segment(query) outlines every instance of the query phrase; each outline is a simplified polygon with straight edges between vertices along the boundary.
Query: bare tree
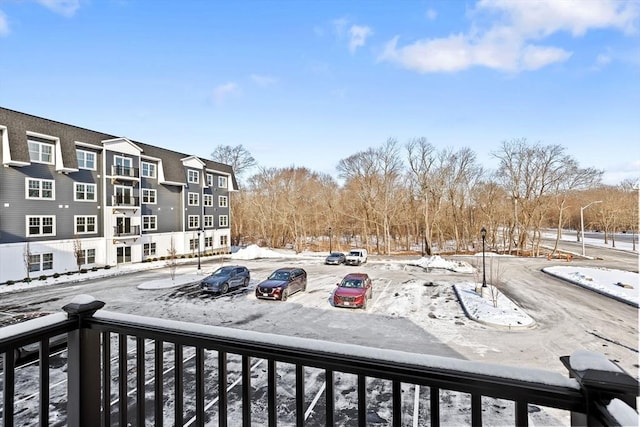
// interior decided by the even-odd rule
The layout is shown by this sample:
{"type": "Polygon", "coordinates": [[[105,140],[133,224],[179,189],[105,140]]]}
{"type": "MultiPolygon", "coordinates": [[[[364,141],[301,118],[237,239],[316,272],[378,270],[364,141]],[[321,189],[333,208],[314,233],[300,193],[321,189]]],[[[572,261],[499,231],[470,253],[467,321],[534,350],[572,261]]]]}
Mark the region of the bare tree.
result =
{"type": "Polygon", "coordinates": [[[257,162],[248,150],[241,145],[236,146],[224,145],[218,145],[211,154],[211,158],[215,161],[225,164],[230,165],[233,169],[236,176],[240,177],[257,164],[257,162]]]}
{"type": "Polygon", "coordinates": [[[429,203],[433,182],[432,175],[432,169],[436,160],[435,149],[424,137],[411,140],[406,146],[408,157],[409,170],[411,179],[415,185],[418,193],[417,197],[424,202],[423,213],[423,221],[419,228],[419,234],[423,237],[427,256],[431,254],[431,229],[429,215],[430,208],[429,203]]]}
{"type": "Polygon", "coordinates": [[[166,264],[169,268],[171,280],[174,281],[175,279],[177,264],[177,250],[176,250],[174,237],[172,234],[170,241],[170,246],[167,250],[168,254],[166,264]]]}
{"type": "Polygon", "coordinates": [[[30,243],[28,239],[25,243],[23,253],[23,260],[26,272],[27,277],[27,281],[30,281],[30,276],[31,268],[30,270],[31,263],[32,253],[30,249],[30,243]]]}
{"type": "Polygon", "coordinates": [[[83,266],[84,260],[84,252],[82,247],[82,243],[80,239],[76,237],[73,241],[73,251],[76,262],[77,267],[78,269],[78,273],[80,273],[81,269],[82,264],[83,266]]]}

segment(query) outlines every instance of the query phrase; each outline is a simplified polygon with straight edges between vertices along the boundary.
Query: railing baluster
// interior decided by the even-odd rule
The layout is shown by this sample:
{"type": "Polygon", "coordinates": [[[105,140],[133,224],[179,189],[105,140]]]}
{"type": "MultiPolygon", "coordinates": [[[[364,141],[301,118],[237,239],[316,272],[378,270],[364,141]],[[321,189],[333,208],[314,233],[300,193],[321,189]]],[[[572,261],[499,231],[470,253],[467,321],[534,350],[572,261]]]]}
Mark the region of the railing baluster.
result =
{"type": "Polygon", "coordinates": [[[515,425],[522,427],[528,427],[528,402],[519,400],[515,402],[515,425]]]}
{"type": "Polygon", "coordinates": [[[439,408],[440,400],[440,389],[437,387],[430,387],[430,426],[435,427],[440,426],[440,412],[439,408]]]}
{"type": "Polygon", "coordinates": [[[13,411],[14,407],[15,379],[14,371],[15,367],[14,349],[10,348],[4,353],[3,360],[3,405],[2,418],[4,423],[4,427],[14,427],[14,415],[13,411]]]}
{"type": "Polygon", "coordinates": [[[164,418],[163,411],[163,380],[164,382],[163,373],[163,340],[156,340],[154,348],[154,427],[162,427],[164,418]]]}
{"type": "Polygon", "coordinates": [[[475,393],[471,395],[471,410],[472,426],[482,426],[482,395],[476,394],[475,393]]]}
{"type": "Polygon", "coordinates": [[[196,397],[195,395],[196,403],[196,425],[202,427],[204,426],[204,396],[205,392],[204,377],[204,348],[200,347],[196,347],[195,360],[195,365],[196,397]]]}
{"type": "Polygon", "coordinates": [[[304,365],[296,364],[296,426],[301,427],[304,425],[305,407],[305,393],[304,370],[304,365]]]}
{"type": "Polygon", "coordinates": [[[145,408],[145,343],[143,338],[137,337],[136,340],[136,416],[138,425],[145,425],[145,418],[146,413],[145,408]]]}
{"type": "Polygon", "coordinates": [[[218,393],[219,397],[218,406],[219,427],[227,427],[227,406],[228,402],[227,391],[227,353],[219,350],[218,355],[218,393]]]}
{"type": "Polygon", "coordinates": [[[268,425],[271,427],[275,427],[277,423],[276,400],[277,387],[276,376],[276,361],[273,359],[268,359],[267,363],[268,367],[267,395],[268,407],[268,425]]]}
{"type": "Polygon", "coordinates": [[[102,385],[103,389],[102,394],[102,427],[110,427],[111,423],[111,351],[110,332],[104,332],[101,334],[102,338],[102,385]]]}
{"type": "Polygon", "coordinates": [[[40,380],[40,400],[39,404],[40,408],[39,413],[40,425],[44,426],[49,424],[49,359],[50,355],[49,342],[49,338],[40,341],[40,358],[39,362],[40,380]]]}
{"type": "Polygon", "coordinates": [[[402,425],[402,403],[401,386],[401,382],[394,380],[392,383],[392,420],[393,426],[398,427],[402,425]]]}
{"type": "Polygon", "coordinates": [[[325,409],[326,425],[334,425],[334,400],[335,402],[334,393],[334,387],[333,370],[329,369],[325,369],[325,383],[326,381],[325,396],[326,396],[325,403],[326,411],[325,409]]]}
{"type": "Polygon", "coordinates": [[[366,393],[366,376],[358,373],[357,388],[358,412],[358,423],[359,427],[366,427],[367,410],[366,393]]]}
{"type": "Polygon", "coordinates": [[[175,370],[174,370],[175,404],[175,426],[182,426],[184,423],[183,404],[184,400],[183,377],[184,377],[183,362],[183,347],[181,344],[175,343],[174,356],[174,364],[175,370]]]}
{"type": "Polygon", "coordinates": [[[244,427],[251,427],[251,380],[250,357],[246,355],[242,355],[242,402],[243,424],[244,427]]]}
{"type": "Polygon", "coordinates": [[[128,377],[127,372],[128,368],[127,353],[127,336],[123,333],[119,334],[118,359],[118,376],[119,374],[118,382],[119,398],[118,402],[119,418],[120,426],[127,426],[128,422],[127,417],[127,406],[128,402],[127,389],[127,381],[128,377]]]}

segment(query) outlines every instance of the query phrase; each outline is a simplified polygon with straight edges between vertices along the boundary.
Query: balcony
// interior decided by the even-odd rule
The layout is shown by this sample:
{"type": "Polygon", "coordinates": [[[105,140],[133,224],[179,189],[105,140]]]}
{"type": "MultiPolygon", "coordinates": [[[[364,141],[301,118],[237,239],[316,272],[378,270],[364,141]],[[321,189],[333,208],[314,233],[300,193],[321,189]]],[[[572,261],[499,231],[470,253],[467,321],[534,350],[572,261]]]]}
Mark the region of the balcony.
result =
{"type": "Polygon", "coordinates": [[[114,227],[114,237],[140,237],[140,225],[126,226],[122,226],[118,225],[114,227]]]}
{"type": "Polygon", "coordinates": [[[139,180],[139,168],[135,168],[126,166],[116,165],[111,165],[111,175],[113,179],[130,180],[139,180]]]}
{"type": "Polygon", "coordinates": [[[136,196],[122,195],[112,195],[112,206],[116,207],[125,208],[139,208],[139,202],[140,198],[136,196]]]}
{"type": "Polygon", "coordinates": [[[67,367],[55,372],[57,382],[63,374],[66,381],[66,402],[57,402],[57,422],[73,427],[95,425],[220,425],[234,424],[251,425],[331,425],[349,423],[365,426],[372,411],[385,413],[387,426],[411,425],[411,404],[421,396],[427,404],[420,425],[439,426],[452,402],[442,398],[448,390],[466,397],[455,401],[454,411],[466,414],[471,425],[492,424],[486,418],[487,408],[498,403],[506,408],[503,425],[529,425],[529,405],[538,405],[570,412],[570,425],[624,425],[637,420],[636,403],[638,382],[598,354],[580,352],[560,359],[569,371],[567,376],[544,370],[507,367],[492,364],[284,336],[115,313],[103,310],[104,303],[82,295],[63,308],[66,313],[58,313],[0,329],[0,352],[3,356],[2,387],[2,420],[4,427],[37,422],[44,426],[50,423],[50,384],[54,375],[48,339],[68,333],[67,367]],[[39,368],[32,367],[39,404],[31,404],[33,412],[24,409],[23,395],[27,387],[20,373],[20,360],[15,359],[15,350],[31,343],[40,343],[39,368]],[[322,378],[323,388],[311,391],[312,379],[322,378]],[[311,411],[315,418],[306,421],[311,411]]]}

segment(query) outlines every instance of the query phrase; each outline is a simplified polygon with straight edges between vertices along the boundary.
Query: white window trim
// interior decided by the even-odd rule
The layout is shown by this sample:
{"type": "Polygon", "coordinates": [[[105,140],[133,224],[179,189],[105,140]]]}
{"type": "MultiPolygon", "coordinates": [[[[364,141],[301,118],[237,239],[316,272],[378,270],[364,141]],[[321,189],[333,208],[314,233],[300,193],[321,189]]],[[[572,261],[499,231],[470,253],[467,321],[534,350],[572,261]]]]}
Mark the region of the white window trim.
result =
{"type": "Polygon", "coordinates": [[[156,256],[157,254],[157,246],[156,242],[149,242],[143,244],[143,256],[148,256],[146,257],[152,256],[156,256]],[[145,247],[148,247],[148,253],[145,253],[145,247]]]}
{"type": "Polygon", "coordinates": [[[196,229],[200,228],[200,216],[198,215],[188,215],[188,221],[187,225],[189,229],[196,229]],[[195,224],[193,226],[192,224],[192,220],[194,220],[195,224]]]}
{"type": "Polygon", "coordinates": [[[187,203],[188,201],[188,206],[199,206],[199,200],[200,202],[199,193],[193,192],[188,192],[187,203]],[[192,203],[192,196],[195,196],[195,203],[192,203]]]}
{"type": "Polygon", "coordinates": [[[218,206],[221,207],[228,207],[228,197],[226,196],[218,196],[218,206]],[[224,199],[224,203],[223,205],[223,201],[224,199]]]}
{"type": "Polygon", "coordinates": [[[28,176],[25,180],[25,199],[34,200],[55,200],[55,182],[54,180],[34,178],[28,176]],[[40,183],[39,188],[39,192],[40,196],[34,197],[29,196],[29,189],[30,191],[29,182],[32,181],[36,181],[40,183]],[[42,183],[46,182],[52,183],[51,194],[52,192],[52,197],[42,197],[42,191],[43,193],[42,184],[42,183]]]}
{"type": "Polygon", "coordinates": [[[95,260],[96,256],[96,252],[95,248],[89,248],[85,249],[81,249],[83,253],[83,258],[81,259],[85,262],[80,265],[83,265],[90,266],[96,264],[95,260]],[[94,251],[93,254],[93,258],[94,258],[93,262],[87,262],[88,258],[88,251],[94,251]]]}
{"type": "Polygon", "coordinates": [[[208,173],[206,174],[206,178],[207,186],[209,187],[213,187],[214,179],[214,174],[208,173]]]}
{"type": "Polygon", "coordinates": [[[187,176],[188,183],[199,184],[199,178],[200,174],[199,171],[192,169],[188,169],[187,176]]]}
{"type": "Polygon", "coordinates": [[[74,186],[73,193],[74,201],[79,202],[93,202],[93,203],[97,202],[97,185],[93,183],[75,182],[74,181],[74,186]],[[86,191],[86,187],[90,186],[94,188],[94,193],[93,191],[94,199],[87,199],[85,196],[85,199],[78,199],[77,196],[78,191],[77,188],[78,185],[84,185],[85,187],[85,191],[83,192],[85,195],[90,194],[86,191]]]}
{"type": "Polygon", "coordinates": [[[85,150],[77,149],[76,150],[76,155],[77,157],[79,152],[84,154],[84,160],[85,166],[81,166],[79,161],[78,163],[78,167],[79,169],[88,170],[96,170],[97,166],[96,167],[97,161],[97,156],[95,152],[85,150]],[[86,159],[87,155],[89,155],[93,156],[93,162],[94,166],[92,167],[87,167],[86,164],[86,159]]]}
{"type": "Polygon", "coordinates": [[[142,230],[145,231],[153,231],[157,230],[157,215],[142,215],[141,222],[142,220],[142,230]],[[145,218],[152,218],[153,220],[153,227],[147,227],[145,223],[145,218]]]}
{"type": "Polygon", "coordinates": [[[212,215],[204,215],[203,218],[203,227],[206,228],[213,228],[214,226],[214,216],[212,215]]]}
{"type": "Polygon", "coordinates": [[[142,191],[142,203],[145,204],[150,204],[154,205],[157,204],[157,190],[155,189],[151,189],[143,188],[142,191]],[[149,194],[153,194],[153,200],[154,201],[150,202],[145,201],[145,193],[148,192],[149,194]]]}
{"type": "Polygon", "coordinates": [[[228,215],[219,215],[218,219],[218,223],[220,228],[227,227],[229,226],[228,219],[228,215]],[[223,224],[223,220],[224,218],[224,223],[226,224],[223,224]]]}
{"type": "Polygon", "coordinates": [[[153,178],[153,179],[157,178],[157,165],[154,163],[142,161],[141,163],[140,172],[142,177],[149,178],[153,178]],[[153,175],[148,175],[144,174],[145,166],[145,165],[149,165],[152,166],[153,171],[153,175]]]}
{"type": "Polygon", "coordinates": [[[204,206],[209,207],[213,207],[213,195],[208,194],[204,194],[203,205],[204,206]]]}
{"type": "Polygon", "coordinates": [[[221,188],[226,188],[228,187],[228,183],[227,178],[226,176],[219,176],[218,179],[218,187],[221,188]]]}
{"type": "Polygon", "coordinates": [[[53,265],[54,259],[53,253],[42,253],[40,254],[30,254],[30,257],[37,257],[38,259],[38,269],[31,270],[31,265],[35,265],[37,263],[32,263],[30,259],[29,260],[29,265],[28,267],[30,272],[33,273],[40,271],[54,270],[53,269],[53,265]],[[44,269],[44,256],[47,255],[51,255],[51,268],[44,269]]]}
{"type": "Polygon", "coordinates": [[[56,236],[56,215],[25,215],[25,225],[26,227],[25,234],[27,237],[36,236],[45,237],[56,236]],[[42,220],[45,218],[52,218],[52,233],[48,234],[45,234],[41,232],[37,234],[30,234],[29,230],[30,226],[29,225],[29,220],[32,218],[40,218],[40,231],[42,231],[42,220]]]}
{"type": "Polygon", "coordinates": [[[97,215],[74,215],[74,233],[77,234],[97,234],[98,232],[98,224],[97,215]],[[83,219],[93,218],[94,220],[94,231],[87,231],[87,224],[85,220],[85,225],[84,224],[85,231],[78,231],[78,219],[80,218],[85,218],[83,219]]]}
{"type": "Polygon", "coordinates": [[[35,141],[28,138],[28,144],[37,144],[39,148],[38,150],[39,158],[36,160],[31,159],[31,150],[29,146],[28,148],[30,161],[33,163],[39,163],[52,165],[55,164],[55,142],[53,141],[49,143],[47,142],[35,141]],[[51,162],[42,160],[42,146],[47,146],[51,148],[51,162]]]}

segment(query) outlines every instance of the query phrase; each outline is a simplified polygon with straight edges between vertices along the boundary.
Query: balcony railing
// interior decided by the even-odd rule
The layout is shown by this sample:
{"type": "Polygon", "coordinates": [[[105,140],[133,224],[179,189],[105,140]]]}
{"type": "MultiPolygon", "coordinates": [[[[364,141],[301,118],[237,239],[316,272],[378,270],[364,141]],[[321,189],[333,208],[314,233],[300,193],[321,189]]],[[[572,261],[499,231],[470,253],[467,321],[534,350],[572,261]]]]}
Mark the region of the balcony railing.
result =
{"type": "Polygon", "coordinates": [[[117,237],[140,236],[140,227],[139,225],[127,226],[128,227],[122,226],[116,226],[118,225],[114,226],[114,236],[117,237]]]}
{"type": "Polygon", "coordinates": [[[71,426],[110,425],[213,425],[226,426],[228,422],[245,425],[333,425],[347,422],[365,426],[373,408],[387,417],[387,425],[400,426],[412,423],[406,418],[420,415],[410,409],[410,401],[425,400],[427,409],[419,425],[439,426],[446,407],[443,396],[452,391],[467,397],[456,400],[455,412],[467,414],[467,424],[482,425],[488,406],[510,407],[513,413],[500,424],[526,426],[529,422],[529,404],[568,411],[571,425],[623,425],[638,418],[635,406],[639,382],[595,352],[560,358],[569,370],[569,376],[543,370],[509,367],[470,361],[328,342],[115,313],[102,310],[103,303],[83,295],[63,308],[68,314],[59,313],[0,329],[0,354],[4,354],[2,385],[2,421],[5,427],[34,422],[36,415],[20,406],[16,393],[25,393],[26,386],[22,381],[17,391],[16,379],[20,374],[14,352],[29,343],[40,343],[37,391],[39,424],[50,424],[51,376],[49,338],[68,332],[67,369],[63,371],[66,376],[66,412],[59,409],[65,406],[57,401],[57,422],[71,426]]]}
{"type": "Polygon", "coordinates": [[[115,177],[126,178],[139,178],[139,168],[117,165],[112,165],[111,170],[111,175],[115,177]]]}
{"type": "Polygon", "coordinates": [[[139,197],[123,195],[112,195],[112,206],[127,207],[139,207],[139,197]]]}

